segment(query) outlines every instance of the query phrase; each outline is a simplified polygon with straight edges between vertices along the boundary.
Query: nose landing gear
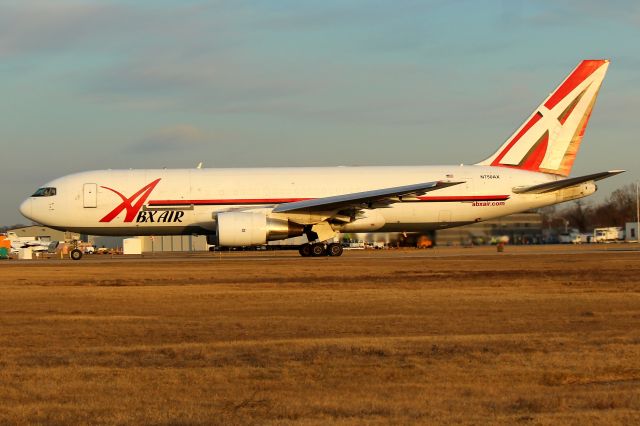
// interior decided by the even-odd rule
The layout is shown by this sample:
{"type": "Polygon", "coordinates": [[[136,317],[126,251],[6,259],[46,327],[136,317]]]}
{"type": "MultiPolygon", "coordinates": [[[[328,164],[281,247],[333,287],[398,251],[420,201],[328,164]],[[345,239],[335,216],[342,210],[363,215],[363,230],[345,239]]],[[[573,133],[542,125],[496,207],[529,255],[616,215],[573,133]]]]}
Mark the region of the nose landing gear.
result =
{"type": "Polygon", "coordinates": [[[81,259],[83,255],[82,251],[76,248],[76,249],[71,250],[70,254],[69,255],[72,260],[79,260],[81,259]]]}

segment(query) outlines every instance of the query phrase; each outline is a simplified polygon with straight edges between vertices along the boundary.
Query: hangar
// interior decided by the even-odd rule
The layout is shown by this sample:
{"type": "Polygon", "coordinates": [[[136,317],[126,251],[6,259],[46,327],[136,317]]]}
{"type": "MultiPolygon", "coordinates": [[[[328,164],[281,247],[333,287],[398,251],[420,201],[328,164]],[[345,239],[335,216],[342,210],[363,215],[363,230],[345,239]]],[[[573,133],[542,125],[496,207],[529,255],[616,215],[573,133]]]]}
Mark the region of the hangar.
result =
{"type": "Polygon", "coordinates": [[[37,225],[31,225],[33,226],[28,226],[9,229],[8,231],[14,232],[19,237],[36,237],[41,240],[46,241],[61,241],[75,239],[81,239],[81,235],[77,233],[59,231],[45,226],[37,225]]]}

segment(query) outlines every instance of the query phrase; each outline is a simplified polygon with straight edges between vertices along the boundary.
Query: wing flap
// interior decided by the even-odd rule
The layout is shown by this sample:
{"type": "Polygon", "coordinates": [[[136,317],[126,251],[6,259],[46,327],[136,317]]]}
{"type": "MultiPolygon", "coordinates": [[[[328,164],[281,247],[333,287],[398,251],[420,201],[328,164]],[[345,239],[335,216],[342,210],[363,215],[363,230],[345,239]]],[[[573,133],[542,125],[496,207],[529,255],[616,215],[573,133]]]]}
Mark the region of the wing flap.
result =
{"type": "Polygon", "coordinates": [[[546,183],[524,187],[517,187],[513,188],[513,192],[517,194],[539,194],[551,192],[586,182],[604,179],[624,172],[624,170],[613,170],[572,178],[564,179],[546,183]]]}
{"type": "Polygon", "coordinates": [[[366,206],[370,208],[379,207],[402,201],[403,197],[416,197],[432,191],[460,184],[464,182],[439,181],[429,182],[388,188],[333,196],[280,204],[274,208],[273,213],[311,212],[316,211],[335,211],[350,207],[359,207],[366,206]]]}

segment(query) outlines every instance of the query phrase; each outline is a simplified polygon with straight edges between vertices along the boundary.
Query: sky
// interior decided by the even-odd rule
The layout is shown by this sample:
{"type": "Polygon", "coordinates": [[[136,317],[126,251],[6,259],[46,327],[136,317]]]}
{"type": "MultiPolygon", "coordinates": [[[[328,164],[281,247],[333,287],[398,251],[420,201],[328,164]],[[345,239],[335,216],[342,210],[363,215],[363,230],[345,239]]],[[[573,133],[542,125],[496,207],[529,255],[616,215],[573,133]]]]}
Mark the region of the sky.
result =
{"type": "Polygon", "coordinates": [[[491,155],[583,58],[612,60],[572,173],[578,175],[613,169],[627,169],[625,174],[600,183],[596,201],[618,187],[638,180],[640,91],[640,2],[619,0],[383,1],[321,0],[138,1],[0,0],[0,171],[0,225],[29,222],[18,213],[19,203],[45,182],[70,173],[91,169],[195,167],[200,161],[207,167],[472,164],[491,155]]]}

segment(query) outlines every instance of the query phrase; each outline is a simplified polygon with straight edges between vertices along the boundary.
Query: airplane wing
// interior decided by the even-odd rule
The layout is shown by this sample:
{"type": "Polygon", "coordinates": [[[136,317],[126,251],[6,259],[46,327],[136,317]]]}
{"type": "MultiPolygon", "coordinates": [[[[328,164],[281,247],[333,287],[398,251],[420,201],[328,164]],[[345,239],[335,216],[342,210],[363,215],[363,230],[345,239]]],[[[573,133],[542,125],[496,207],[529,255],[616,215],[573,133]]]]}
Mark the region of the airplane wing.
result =
{"type": "Polygon", "coordinates": [[[590,181],[595,181],[607,178],[624,172],[624,170],[612,170],[578,177],[565,179],[531,186],[513,188],[513,192],[517,194],[539,194],[551,192],[590,181]]]}
{"type": "Polygon", "coordinates": [[[363,207],[372,208],[385,206],[397,202],[401,202],[403,197],[416,197],[432,191],[460,184],[464,182],[437,181],[430,182],[355,193],[327,197],[280,204],[274,208],[273,213],[297,213],[317,211],[334,211],[352,207],[363,208],[363,207]]]}

